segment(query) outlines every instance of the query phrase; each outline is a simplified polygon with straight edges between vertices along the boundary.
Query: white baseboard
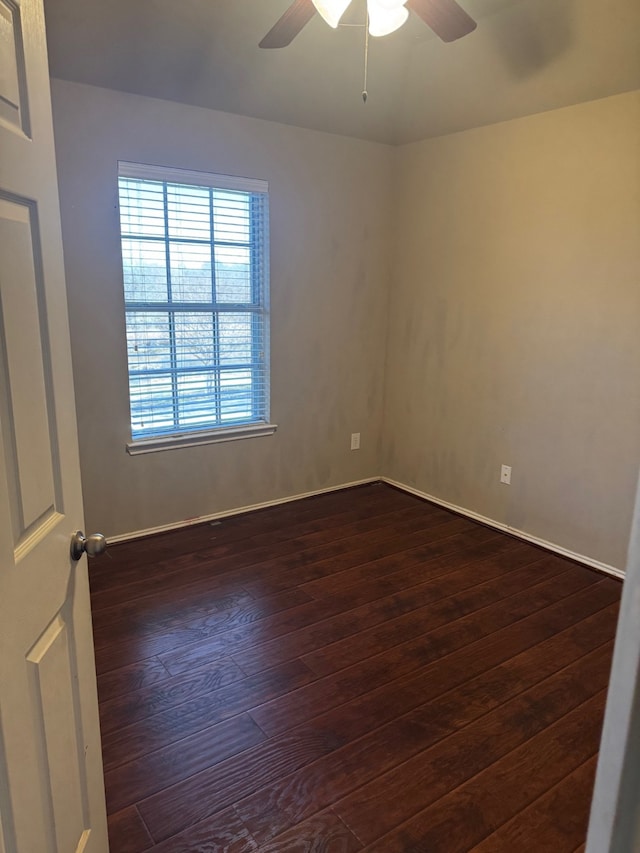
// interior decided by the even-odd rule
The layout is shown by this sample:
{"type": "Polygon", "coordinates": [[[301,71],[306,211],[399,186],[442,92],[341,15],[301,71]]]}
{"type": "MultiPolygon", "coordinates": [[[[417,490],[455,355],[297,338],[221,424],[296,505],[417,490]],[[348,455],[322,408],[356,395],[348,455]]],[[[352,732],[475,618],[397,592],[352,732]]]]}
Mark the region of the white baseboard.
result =
{"type": "Polygon", "coordinates": [[[625,574],[624,570],[596,560],[487,517],[466,508],[459,506],[387,477],[372,477],[326,488],[280,498],[256,504],[239,507],[224,511],[196,517],[176,522],[108,537],[108,543],[113,544],[130,541],[152,535],[180,529],[302,499],[370,483],[382,482],[486,525],[578,562],[619,579],[624,579],[625,574]]]}
{"type": "Polygon", "coordinates": [[[451,503],[412,487],[386,477],[379,477],[382,482],[419,497],[474,520],[511,535],[578,562],[619,579],[624,579],[625,571],[618,568],[572,551],[561,546],[489,518],[470,510],[451,503]]]}
{"type": "Polygon", "coordinates": [[[381,477],[373,477],[333,486],[326,488],[276,499],[252,505],[239,507],[216,513],[195,517],[150,528],[130,532],[107,537],[109,544],[117,544],[156,534],[167,532],[188,527],[223,518],[237,515],[294,501],[323,494],[381,481],[381,477]]]}

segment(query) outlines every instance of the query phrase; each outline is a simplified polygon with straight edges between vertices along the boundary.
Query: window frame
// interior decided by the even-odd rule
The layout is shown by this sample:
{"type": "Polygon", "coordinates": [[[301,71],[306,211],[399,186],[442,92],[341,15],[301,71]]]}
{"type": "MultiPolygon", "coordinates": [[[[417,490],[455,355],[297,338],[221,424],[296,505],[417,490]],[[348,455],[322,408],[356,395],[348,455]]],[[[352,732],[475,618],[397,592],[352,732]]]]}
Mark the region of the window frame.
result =
{"type": "MultiPolygon", "coordinates": [[[[127,453],[134,455],[185,447],[271,435],[278,427],[269,421],[270,392],[269,315],[269,209],[268,182],[257,179],[118,161],[118,199],[120,178],[161,182],[164,186],[164,209],[166,218],[166,197],[167,183],[249,193],[252,208],[257,202],[255,193],[265,196],[261,217],[263,224],[258,235],[252,233],[249,243],[252,269],[262,269],[262,277],[259,288],[261,299],[256,299],[256,279],[252,275],[251,284],[254,310],[249,309],[249,303],[228,304],[224,309],[243,311],[251,315],[251,333],[252,363],[257,357],[254,348],[258,346],[262,354],[262,380],[264,387],[261,397],[262,417],[254,420],[238,421],[230,425],[218,424],[190,429],[160,430],[154,433],[135,434],[131,409],[132,401],[130,386],[132,370],[127,357],[127,374],[129,394],[131,441],[126,444],[127,453]],[[254,326],[260,324],[259,334],[254,326]]],[[[145,308],[170,315],[171,297],[165,303],[145,302],[130,303],[131,307],[127,307],[123,265],[123,294],[125,298],[125,324],[128,310],[145,312],[145,308]]],[[[193,307],[214,319],[221,314],[220,305],[212,299],[211,303],[193,303],[193,307]]],[[[164,237],[158,241],[168,252],[171,238],[165,227],[164,237]]],[[[130,237],[123,232],[122,221],[119,217],[118,226],[122,258],[122,242],[130,237]]],[[[255,232],[257,217],[252,209],[249,218],[249,228],[255,232]]],[[[256,411],[255,385],[253,391],[252,411],[256,411]]],[[[171,369],[176,379],[180,376],[180,371],[171,369]]],[[[212,232],[211,245],[214,250],[215,240],[212,232]]],[[[178,401],[174,391],[172,397],[176,406],[178,401]]],[[[218,360],[214,368],[219,371],[221,364],[218,360]]]]}

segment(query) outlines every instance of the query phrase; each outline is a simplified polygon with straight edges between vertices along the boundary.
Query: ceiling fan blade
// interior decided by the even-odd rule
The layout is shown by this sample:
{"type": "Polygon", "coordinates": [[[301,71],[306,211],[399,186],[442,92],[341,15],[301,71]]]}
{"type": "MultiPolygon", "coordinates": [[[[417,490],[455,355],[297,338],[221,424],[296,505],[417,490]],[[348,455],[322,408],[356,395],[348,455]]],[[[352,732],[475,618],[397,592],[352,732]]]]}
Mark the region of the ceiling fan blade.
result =
{"type": "Polygon", "coordinates": [[[295,0],[258,45],[262,48],[280,48],[288,46],[315,14],[316,10],[312,0],[295,0]]]}
{"type": "Polygon", "coordinates": [[[470,33],[477,27],[477,23],[453,0],[407,0],[406,6],[414,12],[445,42],[452,42],[470,33]]]}

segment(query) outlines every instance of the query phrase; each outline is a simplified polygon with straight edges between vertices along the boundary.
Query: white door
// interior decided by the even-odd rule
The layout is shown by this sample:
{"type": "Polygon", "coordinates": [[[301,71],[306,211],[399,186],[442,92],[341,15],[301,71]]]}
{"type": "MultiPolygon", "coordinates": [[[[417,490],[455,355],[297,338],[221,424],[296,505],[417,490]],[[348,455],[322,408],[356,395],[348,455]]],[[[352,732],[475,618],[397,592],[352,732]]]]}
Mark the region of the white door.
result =
{"type": "Polygon", "coordinates": [[[108,850],[86,558],[74,563],[70,557],[70,535],[82,526],[82,508],[59,214],[42,0],[0,0],[0,853],[104,853],[108,850]]]}
{"type": "Polygon", "coordinates": [[[588,835],[587,853],[637,853],[640,849],[640,484],[639,480],[634,513],[634,518],[613,658],[588,835]]]}

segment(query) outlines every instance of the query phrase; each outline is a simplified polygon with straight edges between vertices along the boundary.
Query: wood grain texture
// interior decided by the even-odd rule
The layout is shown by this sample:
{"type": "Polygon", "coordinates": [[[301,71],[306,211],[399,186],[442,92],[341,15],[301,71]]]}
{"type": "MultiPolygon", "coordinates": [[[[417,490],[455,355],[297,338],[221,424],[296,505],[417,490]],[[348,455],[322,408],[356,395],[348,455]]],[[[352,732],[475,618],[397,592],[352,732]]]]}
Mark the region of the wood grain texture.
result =
{"type": "MultiPolygon", "coordinates": [[[[490,665],[490,661],[499,662],[521,648],[517,643],[522,636],[528,644],[536,625],[542,622],[569,625],[572,618],[589,615],[612,600],[603,589],[586,589],[572,596],[570,601],[560,602],[550,607],[551,612],[535,613],[525,625],[522,616],[548,604],[548,596],[554,594],[554,587],[565,594],[570,585],[555,579],[518,596],[517,602],[506,600],[500,607],[488,608],[473,616],[451,622],[419,639],[394,648],[391,655],[373,655],[370,659],[320,681],[314,681],[284,697],[279,697],[251,710],[251,715],[267,734],[274,735],[312,718],[321,711],[336,707],[344,725],[360,726],[365,712],[373,713],[379,725],[393,715],[404,712],[423,701],[427,690],[451,687],[490,665]],[[511,631],[506,630],[497,639],[494,635],[501,627],[516,623],[511,631]],[[505,645],[510,638],[514,644],[505,645]],[[400,679],[399,674],[409,676],[400,679]],[[452,660],[455,651],[459,654],[452,660]]],[[[617,597],[618,591],[611,586],[611,597],[617,597]]]]}
{"type": "Polygon", "coordinates": [[[240,714],[228,720],[210,727],[157,750],[140,756],[105,773],[105,784],[107,795],[107,811],[112,813],[144,799],[160,791],[218,763],[231,756],[249,749],[267,739],[264,734],[248,715],[240,714]]]}
{"type": "Polygon", "coordinates": [[[388,853],[539,850],[535,843],[569,853],[583,845],[621,584],[574,563],[386,486],[374,484],[286,504],[113,547],[109,564],[92,568],[92,597],[111,847],[114,853],[200,853],[218,851],[233,853],[349,853],[363,849],[388,853]]]}
{"type": "MultiPolygon", "coordinates": [[[[282,535],[278,537],[274,548],[265,552],[272,557],[278,553],[279,543],[291,553],[292,548],[285,543],[296,536],[288,535],[290,526],[314,513],[308,506],[316,506],[315,518],[323,521],[327,541],[331,541],[333,528],[325,516],[327,506],[331,506],[339,527],[344,524],[339,508],[340,502],[345,513],[352,508],[346,506],[343,498],[334,494],[315,498],[304,508],[305,501],[247,514],[241,527],[237,518],[224,519],[213,527],[208,523],[116,546],[123,562],[117,573],[122,582],[115,589],[111,573],[112,565],[92,568],[92,599],[95,612],[135,598],[154,599],[169,592],[175,594],[179,589],[181,595],[195,584],[202,582],[224,589],[228,584],[235,593],[239,589],[232,578],[219,577],[217,585],[213,582],[218,568],[228,575],[232,568],[254,565],[257,560],[253,537],[283,526],[282,535]],[[226,542],[230,545],[239,540],[250,542],[253,547],[238,549],[236,556],[216,563],[208,554],[214,543],[226,542]],[[150,566],[154,568],[154,584],[149,584],[147,574],[150,566]],[[126,585],[128,596],[122,596],[126,585]]],[[[360,510],[355,519],[377,515],[376,508],[384,515],[401,508],[411,508],[411,496],[398,493],[390,499],[370,488],[356,496],[360,510]]]]}
{"type": "Polygon", "coordinates": [[[327,675],[369,658],[373,647],[378,653],[424,634],[426,619],[431,631],[450,621],[452,614],[459,618],[483,609],[530,586],[536,586],[547,579],[561,575],[566,567],[554,562],[546,564],[540,559],[531,565],[514,569],[506,576],[499,560],[479,562],[438,580],[424,583],[407,591],[409,600],[416,606],[412,609],[405,607],[405,613],[398,607],[397,614],[358,632],[356,637],[348,636],[344,639],[334,637],[317,650],[303,654],[303,660],[317,675],[327,675]],[[452,595],[451,589],[458,590],[452,595]]]}
{"type": "Polygon", "coordinates": [[[259,853],[354,853],[363,849],[361,844],[342,822],[328,809],[297,825],[281,835],[276,839],[258,847],[259,853]]]}
{"type": "MultiPolygon", "coordinates": [[[[427,849],[436,853],[447,853],[451,850],[471,850],[475,843],[497,827],[515,812],[522,809],[538,794],[557,781],[556,777],[570,774],[597,748],[602,716],[604,712],[605,692],[601,691],[589,701],[582,704],[494,764],[488,772],[480,774],[453,793],[409,819],[392,834],[378,840],[367,848],[374,853],[403,853],[408,850],[427,849]]],[[[568,843],[573,844],[576,836],[586,835],[588,809],[582,796],[579,808],[572,809],[583,817],[576,819],[572,832],[570,823],[566,823],[568,843]]],[[[545,816],[545,830],[551,834],[552,814],[545,816]]],[[[527,842],[531,850],[538,839],[534,837],[527,842]]]]}
{"type": "Polygon", "coordinates": [[[240,819],[232,809],[226,809],[207,820],[190,827],[183,832],[164,843],[159,844],[153,847],[154,853],[254,853],[259,848],[240,819]]]}
{"type": "Polygon", "coordinates": [[[153,842],[135,806],[131,806],[109,816],[108,821],[108,833],[110,850],[120,853],[141,853],[153,847],[153,842]]]}
{"type": "Polygon", "coordinates": [[[229,719],[251,707],[272,697],[287,693],[312,679],[310,671],[299,661],[292,661],[265,674],[249,677],[209,693],[203,693],[196,698],[117,729],[112,729],[106,724],[102,742],[104,767],[108,769],[166,746],[207,728],[217,722],[229,719]]]}
{"type": "MultiPolygon", "coordinates": [[[[615,625],[617,606],[612,606],[495,667],[384,725],[374,728],[370,720],[363,722],[362,730],[368,733],[354,739],[338,751],[248,797],[236,806],[257,841],[266,840],[374,779],[512,698],[606,643],[615,625]]],[[[331,714],[318,721],[325,727],[332,726],[331,714]]]]}
{"type": "MultiPolygon", "coordinates": [[[[465,851],[475,843],[465,810],[445,811],[440,834],[435,831],[434,809],[428,812],[423,808],[425,803],[440,800],[436,809],[448,810],[447,794],[553,724],[563,716],[567,708],[574,708],[601,690],[602,680],[584,684],[581,679],[590,675],[592,669],[584,663],[552,677],[438,743],[389,773],[380,777],[333,807],[360,839],[369,843],[405,822],[410,826],[401,828],[396,840],[384,839],[377,844],[376,850],[403,851],[408,844],[436,845],[438,837],[465,851]],[[453,835],[449,823],[459,824],[463,837],[453,835]]],[[[605,654],[596,651],[596,677],[609,668],[611,649],[605,654]]],[[[591,704],[588,710],[598,709],[595,721],[598,731],[601,725],[600,705],[591,704]]],[[[485,819],[485,812],[478,808],[474,823],[485,819]]],[[[476,800],[465,800],[476,811],[476,800]]],[[[595,745],[586,737],[590,751],[595,745]]],[[[531,781],[523,778],[521,784],[531,781]]]]}
{"type": "Polygon", "coordinates": [[[102,705],[103,717],[102,731],[105,735],[110,732],[184,704],[203,695],[214,693],[226,686],[245,678],[244,673],[232,660],[222,659],[191,674],[185,674],[179,677],[166,679],[158,684],[142,687],[103,701],[102,705]]]}
{"type": "Polygon", "coordinates": [[[310,726],[305,729],[267,741],[233,759],[221,762],[147,799],[138,806],[144,820],[154,840],[163,840],[210,816],[220,809],[234,804],[263,786],[270,784],[273,780],[289,774],[338,748],[342,743],[331,733],[310,726]]]}
{"type": "Polygon", "coordinates": [[[510,820],[499,828],[473,849],[474,853],[510,853],[514,850],[530,853],[539,850],[552,850],[556,853],[572,853],[576,835],[583,834],[588,821],[590,800],[596,773],[597,757],[593,756],[510,820]]]}
{"type": "Polygon", "coordinates": [[[154,656],[108,672],[98,676],[98,689],[101,696],[108,696],[111,700],[130,691],[135,690],[156,684],[169,678],[170,674],[159,659],[154,656]]]}

